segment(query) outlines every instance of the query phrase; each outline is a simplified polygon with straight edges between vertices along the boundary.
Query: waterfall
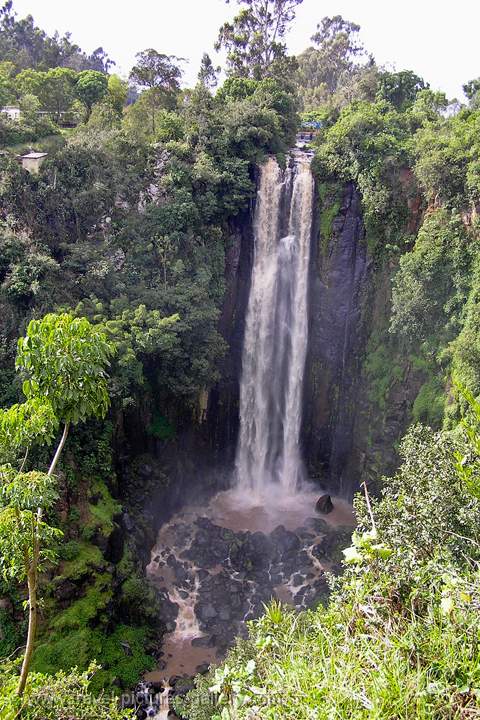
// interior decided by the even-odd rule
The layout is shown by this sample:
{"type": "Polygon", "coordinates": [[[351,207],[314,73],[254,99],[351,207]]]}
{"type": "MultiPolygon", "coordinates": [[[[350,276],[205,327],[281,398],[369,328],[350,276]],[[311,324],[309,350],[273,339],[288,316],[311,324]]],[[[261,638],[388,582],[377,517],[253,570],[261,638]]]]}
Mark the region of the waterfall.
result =
{"type": "Polygon", "coordinates": [[[292,494],[301,478],[302,466],[299,443],[302,408],[302,388],[308,336],[308,280],[313,194],[313,181],[308,158],[297,152],[291,165],[283,172],[274,158],[268,159],[261,169],[254,223],[254,254],[250,293],[247,310],[240,391],[240,430],[235,464],[237,485],[241,491],[260,495],[274,484],[284,494],[292,494]]]}

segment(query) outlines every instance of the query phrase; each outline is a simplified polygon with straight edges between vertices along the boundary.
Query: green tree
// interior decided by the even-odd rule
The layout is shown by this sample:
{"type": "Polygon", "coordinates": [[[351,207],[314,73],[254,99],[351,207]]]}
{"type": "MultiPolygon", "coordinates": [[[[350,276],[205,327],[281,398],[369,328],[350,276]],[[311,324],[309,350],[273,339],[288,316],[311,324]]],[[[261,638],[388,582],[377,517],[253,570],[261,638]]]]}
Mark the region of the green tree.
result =
{"type": "Polygon", "coordinates": [[[430,338],[433,346],[437,351],[455,337],[458,332],[461,314],[467,298],[470,281],[472,245],[459,215],[453,216],[445,209],[439,209],[427,215],[419,232],[414,248],[400,258],[399,269],[393,280],[391,330],[415,347],[430,338]]]}
{"type": "Polygon", "coordinates": [[[61,112],[68,110],[72,103],[75,97],[74,90],[77,74],[72,70],[68,68],[57,67],[44,72],[31,69],[27,69],[18,74],[15,80],[15,85],[18,93],[22,96],[28,94],[35,95],[40,102],[42,109],[51,112],[55,117],[55,121],[59,120],[61,112]]]}
{"type": "Polygon", "coordinates": [[[175,106],[176,98],[179,91],[182,71],[178,64],[182,59],[175,56],[169,56],[160,53],[153,49],[148,49],[136,55],[137,62],[130,74],[130,81],[141,87],[146,88],[137,101],[129,110],[126,124],[130,131],[147,139],[154,139],[157,126],[157,114],[164,109],[172,110],[175,106]],[[145,129],[145,119],[147,127],[145,129]]]}
{"type": "Polygon", "coordinates": [[[220,69],[219,67],[215,67],[210,57],[206,52],[202,56],[198,77],[199,82],[207,88],[212,89],[216,87],[218,81],[217,79],[217,75],[220,69]]]}
{"type": "Polygon", "coordinates": [[[49,70],[45,75],[45,87],[42,91],[42,105],[44,109],[53,113],[57,122],[60,118],[61,113],[67,111],[72,104],[75,98],[75,88],[76,74],[72,69],[57,67],[49,70]]]}
{"type": "Polygon", "coordinates": [[[296,8],[300,5],[303,0],[239,0],[240,4],[244,6],[231,22],[226,22],[220,29],[219,34],[215,47],[217,51],[224,48],[227,53],[228,74],[259,79],[272,75],[279,64],[283,65],[286,58],[286,46],[283,41],[288,29],[295,17],[296,8]]]}
{"type": "Polygon", "coordinates": [[[364,49],[357,37],[361,26],[350,21],[344,20],[342,16],[338,15],[333,17],[324,17],[317,27],[317,31],[311,38],[318,51],[317,60],[318,65],[316,75],[312,80],[318,84],[324,83],[331,94],[336,91],[343,76],[351,70],[356,59],[365,53],[364,49]]]}
{"type": "Polygon", "coordinates": [[[161,89],[166,92],[178,92],[180,85],[180,80],[182,76],[182,71],[177,63],[183,59],[171,55],[171,56],[160,53],[151,48],[136,54],[136,65],[131,69],[130,78],[133,82],[141,87],[154,88],[161,89]]]}
{"type": "Polygon", "coordinates": [[[51,543],[59,533],[44,522],[43,517],[52,507],[57,497],[55,471],[71,426],[92,417],[104,417],[109,407],[106,371],[113,349],[102,329],[91,325],[86,318],[75,318],[68,314],[48,314],[41,320],[33,320],[29,323],[26,335],[18,341],[16,367],[23,379],[23,390],[27,402],[0,412],[0,450],[6,463],[1,469],[1,486],[0,543],[2,550],[2,570],[5,575],[27,581],[29,601],[29,618],[27,642],[18,688],[19,696],[24,692],[34,647],[38,617],[38,578],[45,561],[52,560],[51,543]],[[34,471],[24,472],[29,453],[33,445],[44,445],[51,442],[60,425],[63,431],[46,473],[34,471]]]}
{"type": "Polygon", "coordinates": [[[402,111],[413,105],[419,92],[429,88],[429,85],[421,78],[412,71],[407,70],[393,73],[387,72],[381,73],[377,98],[381,100],[386,100],[396,107],[398,110],[402,111]]]}
{"type": "Polygon", "coordinates": [[[35,126],[38,120],[38,113],[41,106],[40,102],[37,96],[33,94],[24,94],[19,102],[22,118],[22,122],[26,124],[26,125],[35,126]]]}
{"type": "Polygon", "coordinates": [[[20,72],[15,78],[15,89],[19,96],[22,96],[26,94],[33,94],[42,101],[44,97],[46,73],[29,68],[20,72]]]}
{"type": "Polygon", "coordinates": [[[108,83],[107,76],[102,72],[91,70],[87,70],[79,73],[75,89],[76,94],[78,98],[84,105],[87,111],[87,118],[90,116],[93,105],[103,99],[108,90],[108,83]]]}
{"type": "Polygon", "coordinates": [[[0,109],[14,100],[15,96],[13,79],[12,77],[14,69],[13,63],[6,61],[0,63],[0,109]]]}
{"type": "Polygon", "coordinates": [[[26,648],[17,693],[23,694],[27,679],[36,635],[38,615],[38,576],[48,562],[54,559],[54,545],[61,532],[43,521],[44,514],[51,510],[58,496],[56,479],[50,475],[36,471],[26,472],[17,472],[9,467],[3,467],[0,471],[0,487],[1,491],[0,508],[0,566],[4,579],[13,579],[20,583],[27,582],[28,592],[29,622],[26,648]]]}
{"type": "MultiPolygon", "coordinates": [[[[129,106],[124,119],[124,127],[132,140],[136,140],[155,141],[162,116],[167,112],[172,110],[174,105],[174,97],[171,93],[165,92],[160,88],[148,88],[142,92],[139,98],[133,105],[129,106]]],[[[181,119],[177,116],[180,123],[181,119]]]]}
{"type": "Polygon", "coordinates": [[[463,91],[470,102],[470,106],[476,110],[480,105],[480,77],[470,81],[463,86],[463,91]]]}
{"type": "Polygon", "coordinates": [[[128,83],[120,78],[118,75],[113,74],[108,77],[108,98],[109,102],[117,114],[121,115],[126,102],[128,91],[128,83]]]}

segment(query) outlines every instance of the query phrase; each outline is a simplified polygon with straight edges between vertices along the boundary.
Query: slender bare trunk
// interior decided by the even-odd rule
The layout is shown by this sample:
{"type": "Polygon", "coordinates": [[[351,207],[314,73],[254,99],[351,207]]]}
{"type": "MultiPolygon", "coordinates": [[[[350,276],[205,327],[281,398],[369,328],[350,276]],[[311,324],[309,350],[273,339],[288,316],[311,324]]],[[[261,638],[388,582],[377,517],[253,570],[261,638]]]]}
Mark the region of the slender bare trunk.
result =
{"type": "Polygon", "coordinates": [[[29,572],[27,577],[29,598],[29,622],[26,649],[23,661],[19,683],[16,693],[20,696],[24,693],[33,652],[36,634],[38,613],[37,598],[37,575],[36,568],[32,568],[29,572]]]}
{"type": "MultiPolygon", "coordinates": [[[[34,648],[37,627],[38,615],[37,587],[38,585],[38,564],[40,553],[40,546],[39,531],[42,519],[43,511],[39,506],[36,516],[36,525],[32,522],[33,547],[31,564],[26,557],[27,571],[27,580],[29,600],[29,619],[26,649],[23,661],[17,693],[20,697],[24,693],[34,648]]],[[[53,475],[62,451],[65,445],[68,435],[70,424],[68,421],[64,426],[63,432],[48,471],[49,476],[53,475]]]]}
{"type": "Polygon", "coordinates": [[[66,422],[64,428],[60,441],[54,456],[51,463],[48,473],[49,476],[53,475],[60,456],[63,449],[68,436],[70,426],[70,422],[66,422]]]}

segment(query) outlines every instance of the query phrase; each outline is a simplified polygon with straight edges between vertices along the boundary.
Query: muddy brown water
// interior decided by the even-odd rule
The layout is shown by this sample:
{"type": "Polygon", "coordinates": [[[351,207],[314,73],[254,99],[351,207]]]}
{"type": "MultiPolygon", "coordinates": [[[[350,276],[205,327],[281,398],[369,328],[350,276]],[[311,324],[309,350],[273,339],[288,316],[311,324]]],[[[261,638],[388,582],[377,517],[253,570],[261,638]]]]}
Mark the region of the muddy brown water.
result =
{"type": "MultiPolygon", "coordinates": [[[[354,527],[355,522],[353,509],[345,500],[333,497],[334,509],[329,515],[320,515],[315,512],[315,504],[318,498],[318,490],[311,490],[288,497],[243,498],[234,489],[216,495],[208,505],[192,505],[185,508],[161,528],[147,568],[148,577],[159,590],[167,593],[170,600],[178,606],[178,614],[175,621],[175,629],[164,636],[162,648],[163,653],[159,668],[147,674],[145,680],[165,683],[174,676],[194,675],[199,667],[220,661],[223,655],[217,648],[192,645],[192,641],[205,637],[195,613],[199,582],[195,573],[203,569],[191,562],[189,566],[193,580],[188,591],[180,590],[173,570],[164,559],[169,552],[180,561],[184,561],[185,551],[192,545],[195,523],[198,518],[207,518],[217,526],[239,533],[247,531],[268,534],[280,525],[290,532],[304,527],[313,518],[321,518],[332,528],[354,527]],[[179,525],[192,529],[191,537],[184,537],[181,548],[174,545],[179,541],[176,535],[179,525]]],[[[294,604],[293,597],[298,588],[290,581],[279,583],[274,589],[275,596],[282,602],[294,604]]],[[[307,548],[313,567],[310,582],[320,577],[329,567],[328,561],[322,561],[312,555],[311,550],[307,548]]],[[[221,565],[209,567],[209,575],[219,574],[224,569],[221,565]]],[[[321,535],[312,539],[313,546],[321,535]]]]}

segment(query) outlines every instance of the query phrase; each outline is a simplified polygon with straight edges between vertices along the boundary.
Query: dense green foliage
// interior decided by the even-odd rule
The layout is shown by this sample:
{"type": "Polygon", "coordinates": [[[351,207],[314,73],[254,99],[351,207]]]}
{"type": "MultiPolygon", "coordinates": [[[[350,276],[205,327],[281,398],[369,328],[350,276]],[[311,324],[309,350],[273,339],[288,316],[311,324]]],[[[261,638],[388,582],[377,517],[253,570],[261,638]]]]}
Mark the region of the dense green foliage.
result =
{"type": "Polygon", "coordinates": [[[54,675],[48,675],[37,673],[32,674],[29,688],[23,699],[16,698],[12,693],[16,680],[16,662],[7,662],[0,667],[0,713],[3,720],[13,720],[20,715],[27,720],[124,720],[131,716],[128,711],[118,709],[116,700],[105,695],[93,696],[89,690],[92,679],[98,671],[98,666],[92,664],[82,673],[75,671],[69,673],[59,672],[54,675]]]}
{"type": "Polygon", "coordinates": [[[55,560],[55,541],[62,535],[59,529],[50,525],[48,521],[60,496],[56,468],[71,426],[93,417],[104,418],[110,403],[106,380],[106,368],[112,349],[104,332],[91,324],[84,318],[74,318],[69,314],[56,315],[52,313],[39,320],[32,320],[28,326],[26,336],[18,341],[16,367],[23,379],[22,389],[27,401],[0,412],[0,569],[3,579],[27,583],[29,619],[27,640],[17,693],[20,697],[25,690],[37,634],[39,599],[39,579],[47,563],[55,560]],[[59,427],[63,426],[62,435],[46,472],[28,468],[32,465],[29,456],[35,447],[50,444],[59,427]]]}
{"type": "Polygon", "coordinates": [[[287,56],[284,38],[289,26],[294,19],[297,6],[304,0],[239,0],[239,5],[244,5],[231,22],[227,22],[221,27],[215,49],[219,51],[222,47],[227,51],[227,63],[229,74],[238,77],[250,77],[256,79],[284,75],[286,71],[291,71],[296,64],[287,56]]]}

